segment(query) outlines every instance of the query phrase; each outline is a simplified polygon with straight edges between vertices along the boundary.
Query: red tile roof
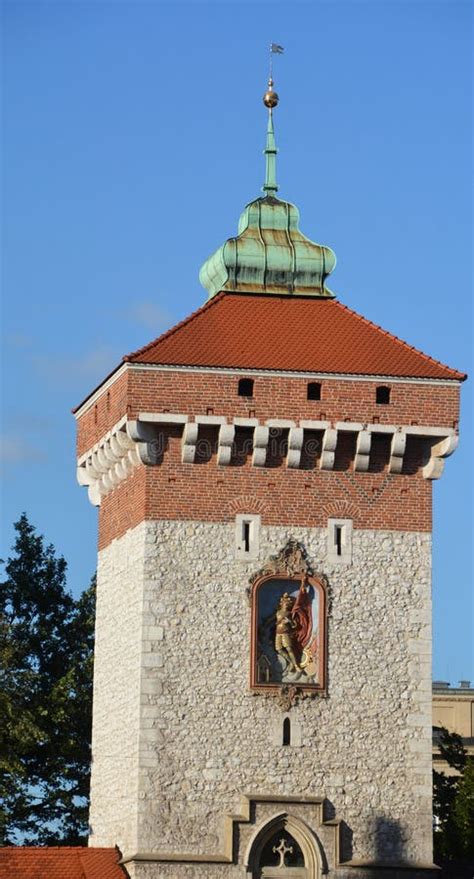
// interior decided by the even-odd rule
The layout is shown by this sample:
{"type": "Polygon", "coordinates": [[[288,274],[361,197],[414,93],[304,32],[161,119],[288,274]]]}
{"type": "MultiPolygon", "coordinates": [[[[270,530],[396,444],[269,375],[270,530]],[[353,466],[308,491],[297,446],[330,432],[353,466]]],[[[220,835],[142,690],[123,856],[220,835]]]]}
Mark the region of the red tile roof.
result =
{"type": "Polygon", "coordinates": [[[61,847],[27,847],[19,846],[0,848],[0,879],[124,879],[128,874],[118,863],[121,854],[114,848],[61,847]]]}
{"type": "Polygon", "coordinates": [[[274,296],[221,293],[158,339],[123,359],[135,363],[242,368],[363,375],[376,375],[463,380],[464,374],[437,361],[384,330],[335,300],[285,296],[274,296]]]}

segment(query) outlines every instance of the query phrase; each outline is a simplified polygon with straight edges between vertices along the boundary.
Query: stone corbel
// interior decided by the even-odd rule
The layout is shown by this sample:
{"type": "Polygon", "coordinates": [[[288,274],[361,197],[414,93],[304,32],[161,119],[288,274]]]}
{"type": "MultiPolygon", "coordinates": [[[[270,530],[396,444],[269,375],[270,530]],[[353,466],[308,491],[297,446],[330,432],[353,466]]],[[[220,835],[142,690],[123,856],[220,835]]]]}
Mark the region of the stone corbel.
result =
{"type": "Polygon", "coordinates": [[[199,425],[195,423],[187,423],[184,427],[182,439],[182,463],[190,464],[194,463],[196,451],[196,446],[198,435],[199,425]]]}
{"type": "Polygon", "coordinates": [[[125,451],[125,458],[127,458],[128,450],[124,449],[120,446],[115,438],[111,436],[108,443],[104,445],[102,449],[97,453],[99,458],[104,466],[103,474],[101,478],[102,485],[108,491],[115,487],[121,481],[120,468],[121,459],[125,451]]]}
{"type": "Polygon", "coordinates": [[[140,462],[148,466],[151,466],[157,463],[159,452],[157,445],[157,430],[154,425],[137,420],[127,422],[126,428],[128,436],[135,443],[140,462]]]}
{"type": "Polygon", "coordinates": [[[453,454],[458,444],[458,435],[451,435],[434,444],[431,448],[429,461],[423,468],[423,476],[428,479],[438,479],[443,474],[445,458],[453,454]]]}
{"type": "Polygon", "coordinates": [[[253,446],[252,465],[258,467],[265,467],[271,430],[288,430],[288,451],[286,461],[287,469],[300,468],[305,430],[322,431],[323,436],[319,469],[329,471],[334,469],[338,431],[357,433],[354,471],[368,472],[372,432],[390,435],[391,444],[388,471],[392,474],[402,473],[408,435],[418,437],[426,444],[427,454],[422,472],[426,479],[437,479],[442,475],[445,459],[457,448],[458,438],[453,429],[439,426],[378,424],[367,425],[356,422],[337,422],[332,428],[329,421],[300,421],[299,426],[289,419],[270,419],[262,426],[256,418],[235,418],[234,423],[228,424],[225,416],[197,415],[192,423],[187,414],[165,413],[140,413],[136,420],[128,422],[125,416],[95,445],[78,460],[77,478],[80,484],[88,488],[89,498],[94,505],[99,505],[102,497],[126,479],[138,464],[152,466],[161,463],[163,449],[160,444],[162,426],[168,425],[182,428],[182,463],[194,464],[200,425],[218,429],[217,464],[223,466],[229,466],[236,427],[253,428],[253,446]]]}
{"type": "Polygon", "coordinates": [[[337,445],[337,439],[338,433],[336,429],[328,428],[324,431],[322,446],[322,450],[320,462],[320,470],[332,470],[334,466],[336,445],[337,445]]]}
{"type": "Polygon", "coordinates": [[[304,432],[302,428],[293,427],[289,429],[288,442],[288,452],[286,462],[288,468],[292,469],[299,468],[301,459],[304,432]]]}
{"type": "Polygon", "coordinates": [[[115,469],[120,480],[126,478],[131,472],[134,466],[139,463],[139,459],[135,444],[125,432],[121,431],[111,437],[111,446],[114,450],[119,458],[118,462],[115,469]]]}
{"type": "Polygon", "coordinates": [[[99,484],[96,475],[92,473],[92,468],[90,464],[86,463],[85,465],[79,465],[77,468],[77,477],[78,483],[82,486],[87,487],[89,500],[94,506],[100,506],[101,500],[101,494],[99,484]]]}
{"type": "Polygon", "coordinates": [[[231,459],[232,447],[235,436],[235,426],[233,425],[222,424],[219,429],[217,460],[217,465],[229,465],[231,459]]]}
{"type": "Polygon", "coordinates": [[[122,420],[94,447],[78,460],[77,475],[79,484],[88,488],[88,493],[91,503],[96,506],[100,505],[102,497],[122,481],[140,461],[134,440],[127,434],[124,420],[122,420]]]}
{"type": "Polygon", "coordinates": [[[362,430],[357,434],[356,451],[353,470],[361,472],[367,472],[369,468],[369,461],[371,445],[371,433],[366,430],[362,430]]]}
{"type": "Polygon", "coordinates": [[[265,466],[269,437],[269,428],[264,426],[260,426],[254,428],[252,466],[265,466]]]}
{"type": "Polygon", "coordinates": [[[392,435],[388,472],[392,474],[399,474],[402,472],[404,456],[406,448],[407,434],[403,431],[398,431],[392,435]]]}

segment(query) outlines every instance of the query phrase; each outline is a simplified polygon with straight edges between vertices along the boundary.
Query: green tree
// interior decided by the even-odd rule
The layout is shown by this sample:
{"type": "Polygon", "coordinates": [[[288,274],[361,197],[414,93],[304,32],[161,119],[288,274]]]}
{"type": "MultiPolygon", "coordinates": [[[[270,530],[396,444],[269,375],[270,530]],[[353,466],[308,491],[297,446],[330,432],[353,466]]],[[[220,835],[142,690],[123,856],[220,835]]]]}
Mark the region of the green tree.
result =
{"type": "Polygon", "coordinates": [[[453,807],[452,816],[452,821],[453,835],[456,841],[458,853],[461,857],[470,859],[471,863],[474,858],[474,759],[468,758],[462,778],[460,779],[453,807]]]}
{"type": "Polygon", "coordinates": [[[461,737],[442,728],[437,739],[441,755],[455,774],[447,775],[443,772],[433,771],[433,809],[436,820],[434,836],[434,853],[435,861],[443,866],[443,875],[460,878],[465,875],[464,868],[471,877],[474,853],[474,776],[473,761],[468,759],[461,737]]]}
{"type": "Polygon", "coordinates": [[[76,602],[66,588],[66,561],[50,546],[46,546],[24,513],[15,525],[16,537],[12,555],[5,564],[6,579],[1,585],[0,604],[0,796],[4,805],[0,819],[0,843],[80,844],[86,841],[90,769],[90,751],[95,580],[76,602]]]}

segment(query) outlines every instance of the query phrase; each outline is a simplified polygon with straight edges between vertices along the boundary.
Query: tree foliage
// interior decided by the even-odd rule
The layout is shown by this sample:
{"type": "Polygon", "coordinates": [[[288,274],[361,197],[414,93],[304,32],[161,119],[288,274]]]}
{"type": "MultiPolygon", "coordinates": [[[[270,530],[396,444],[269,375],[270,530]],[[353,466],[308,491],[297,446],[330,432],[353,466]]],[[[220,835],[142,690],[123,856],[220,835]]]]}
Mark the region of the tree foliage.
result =
{"type": "Polygon", "coordinates": [[[0,606],[0,797],[4,805],[0,819],[0,843],[81,844],[86,840],[89,788],[95,579],[76,602],[66,588],[66,561],[50,546],[46,546],[24,513],[15,525],[16,537],[12,555],[5,564],[6,579],[1,585],[0,606]]]}
{"type": "Polygon", "coordinates": [[[446,875],[450,875],[450,865],[454,866],[454,875],[460,876],[467,858],[471,868],[474,857],[474,761],[468,757],[460,736],[455,733],[451,733],[442,728],[437,739],[441,755],[456,774],[447,775],[443,772],[433,771],[433,808],[437,823],[434,835],[434,846],[435,860],[446,867],[446,875]]]}
{"type": "Polygon", "coordinates": [[[462,778],[460,780],[453,808],[453,825],[458,845],[459,855],[465,858],[474,859],[474,759],[468,758],[462,778]]]}

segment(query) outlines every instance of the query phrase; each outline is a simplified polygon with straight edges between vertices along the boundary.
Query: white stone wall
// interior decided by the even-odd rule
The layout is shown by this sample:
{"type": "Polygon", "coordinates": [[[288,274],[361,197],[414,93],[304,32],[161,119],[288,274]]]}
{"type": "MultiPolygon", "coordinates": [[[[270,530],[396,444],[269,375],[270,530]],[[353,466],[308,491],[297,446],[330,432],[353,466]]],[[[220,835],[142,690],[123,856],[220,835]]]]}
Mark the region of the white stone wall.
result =
{"type": "MultiPolygon", "coordinates": [[[[248,563],[235,560],[235,525],[166,521],[143,523],[100,553],[97,657],[94,714],[94,762],[91,821],[94,831],[92,845],[118,845],[124,853],[158,850],[210,853],[222,850],[220,838],[223,811],[236,812],[241,793],[325,796],[352,831],[352,858],[359,860],[389,859],[431,863],[431,538],[427,533],[353,531],[352,564],[345,566],[327,561],[327,529],[261,527],[259,560],[248,563]],[[302,700],[289,714],[301,728],[301,747],[275,745],[274,729],[285,714],[273,699],[249,691],[250,609],[246,593],[250,576],[291,537],[304,543],[315,571],[327,575],[332,595],[328,631],[328,696],[302,700]]],[[[180,868],[162,866],[139,875],[180,876],[180,868]]],[[[212,875],[203,867],[196,867],[197,875],[212,875]]],[[[194,875],[188,865],[182,875],[194,875]]],[[[229,867],[221,875],[233,875],[229,867]]]]}
{"type": "Polygon", "coordinates": [[[121,845],[128,850],[137,846],[138,757],[143,624],[142,613],[143,609],[144,543],[147,526],[141,525],[99,554],[97,582],[96,635],[94,666],[94,684],[90,826],[91,830],[89,844],[93,846],[114,845],[119,839],[121,845]]]}

